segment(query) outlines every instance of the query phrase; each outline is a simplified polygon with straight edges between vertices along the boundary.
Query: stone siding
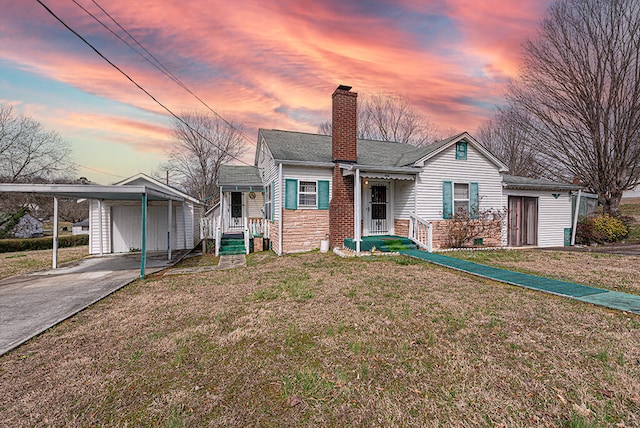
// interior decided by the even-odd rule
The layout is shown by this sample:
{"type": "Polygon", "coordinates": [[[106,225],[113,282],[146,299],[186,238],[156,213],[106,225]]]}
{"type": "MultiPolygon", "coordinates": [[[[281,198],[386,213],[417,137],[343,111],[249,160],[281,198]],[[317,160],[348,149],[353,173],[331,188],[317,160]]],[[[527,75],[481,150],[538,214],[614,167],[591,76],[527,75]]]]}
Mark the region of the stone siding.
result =
{"type": "MultiPolygon", "coordinates": [[[[441,249],[448,248],[449,236],[449,222],[452,220],[442,220],[438,221],[432,221],[433,227],[432,231],[433,233],[433,249],[441,249]]],[[[502,246],[502,237],[501,222],[493,220],[494,226],[478,237],[479,238],[483,238],[483,247],[497,247],[502,246]]],[[[466,245],[471,246],[473,245],[473,240],[466,245]]]]}
{"type": "Polygon", "coordinates": [[[408,220],[395,219],[394,222],[394,233],[396,236],[407,237],[409,232],[409,225],[410,221],[408,220]]]}
{"type": "Polygon", "coordinates": [[[289,253],[307,251],[319,248],[321,240],[326,240],[329,235],[329,212],[325,210],[299,209],[297,210],[283,210],[283,253],[289,253]]]}

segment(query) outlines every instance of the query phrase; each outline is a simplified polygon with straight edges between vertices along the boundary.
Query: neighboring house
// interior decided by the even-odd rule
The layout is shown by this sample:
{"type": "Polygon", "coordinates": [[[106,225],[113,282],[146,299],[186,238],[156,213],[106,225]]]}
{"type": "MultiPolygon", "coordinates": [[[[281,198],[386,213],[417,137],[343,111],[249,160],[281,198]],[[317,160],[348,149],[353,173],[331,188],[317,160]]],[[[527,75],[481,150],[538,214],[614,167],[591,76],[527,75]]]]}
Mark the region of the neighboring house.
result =
{"type": "MultiPolygon", "coordinates": [[[[147,236],[146,247],[148,251],[167,251],[169,239],[171,239],[171,249],[192,249],[200,241],[200,219],[205,208],[202,202],[147,175],[141,173],[114,184],[112,188],[118,186],[144,186],[167,196],[159,200],[149,200],[147,208],[147,236]]],[[[142,249],[141,223],[142,219],[141,204],[140,200],[101,200],[91,199],[89,211],[89,240],[90,254],[100,254],[102,245],[102,253],[119,253],[142,249]],[[99,239],[102,231],[102,240],[99,239]]]]}
{"type": "Polygon", "coordinates": [[[26,212],[19,220],[10,233],[11,236],[15,238],[28,238],[43,237],[43,225],[42,221],[38,219],[27,213],[26,212]]]}
{"type": "Polygon", "coordinates": [[[332,247],[352,246],[359,250],[362,237],[381,235],[408,236],[424,247],[442,248],[447,240],[447,229],[455,212],[467,209],[472,217],[479,211],[512,209],[497,232],[482,237],[484,246],[519,246],[523,245],[556,246],[565,244],[565,229],[571,227],[571,191],[578,190],[578,186],[506,176],[507,167],[466,132],[423,147],[417,147],[406,144],[356,139],[356,93],[350,91],[351,87],[341,86],[333,93],[332,136],[275,130],[259,129],[254,166],[224,166],[217,181],[222,193],[221,232],[240,231],[249,220],[259,214],[258,208],[262,201],[262,217],[266,222],[272,249],[279,254],[310,250],[319,247],[322,240],[329,240],[332,247]],[[428,229],[430,238],[423,232],[428,229]]]}
{"type": "Polygon", "coordinates": [[[73,223],[72,226],[72,235],[90,234],[89,233],[90,229],[89,218],[88,218],[79,222],[73,223]]]}

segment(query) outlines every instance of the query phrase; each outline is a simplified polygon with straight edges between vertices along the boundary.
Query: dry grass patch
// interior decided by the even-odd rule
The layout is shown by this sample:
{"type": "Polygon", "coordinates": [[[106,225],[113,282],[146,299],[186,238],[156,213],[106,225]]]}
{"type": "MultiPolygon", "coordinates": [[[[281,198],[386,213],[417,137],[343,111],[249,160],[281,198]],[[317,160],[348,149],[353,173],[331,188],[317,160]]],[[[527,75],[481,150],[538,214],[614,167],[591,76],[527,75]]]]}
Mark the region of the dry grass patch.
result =
{"type": "Polygon", "coordinates": [[[19,348],[0,358],[0,412],[5,423],[12,426],[397,426],[555,426],[584,424],[640,425],[640,321],[638,317],[540,293],[478,279],[405,258],[340,259],[331,254],[312,253],[278,258],[265,253],[250,256],[247,268],[172,277],[154,277],[138,281],[19,348]]]}
{"type": "MultiPolygon", "coordinates": [[[[52,258],[52,250],[39,250],[37,251],[32,251],[5,253],[0,253],[0,279],[20,274],[51,268],[52,258]]],[[[58,251],[58,259],[59,263],[64,263],[83,258],[89,254],[88,246],[72,247],[60,248],[58,251]]]]}
{"type": "Polygon", "coordinates": [[[520,271],[526,273],[540,275],[556,279],[578,283],[606,289],[640,295],[640,277],[637,270],[640,265],[640,257],[566,251],[538,250],[529,250],[458,251],[446,253],[447,256],[456,257],[483,264],[520,271]]]}

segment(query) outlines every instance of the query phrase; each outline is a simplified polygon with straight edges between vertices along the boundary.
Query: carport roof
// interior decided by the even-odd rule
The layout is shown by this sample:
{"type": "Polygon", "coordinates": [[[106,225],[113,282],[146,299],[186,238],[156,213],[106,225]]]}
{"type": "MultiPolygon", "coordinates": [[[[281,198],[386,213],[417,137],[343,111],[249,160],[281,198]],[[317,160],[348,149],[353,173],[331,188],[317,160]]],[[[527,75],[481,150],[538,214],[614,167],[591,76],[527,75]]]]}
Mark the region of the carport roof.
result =
{"type": "Polygon", "coordinates": [[[56,184],[26,184],[4,183],[0,185],[0,193],[38,193],[36,194],[68,198],[106,200],[139,200],[143,194],[147,195],[148,200],[163,201],[167,200],[180,201],[185,201],[184,197],[166,192],[163,192],[145,185],[108,185],[56,184]]]}

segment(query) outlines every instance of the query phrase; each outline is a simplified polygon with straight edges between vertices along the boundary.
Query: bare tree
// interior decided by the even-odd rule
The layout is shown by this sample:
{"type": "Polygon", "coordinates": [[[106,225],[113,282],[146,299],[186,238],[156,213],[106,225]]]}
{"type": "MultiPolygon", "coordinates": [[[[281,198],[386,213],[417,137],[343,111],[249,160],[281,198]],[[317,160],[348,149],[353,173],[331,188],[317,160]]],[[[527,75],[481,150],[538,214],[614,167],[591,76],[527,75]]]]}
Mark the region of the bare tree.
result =
{"type": "MultiPolygon", "coordinates": [[[[438,129],[427,117],[409,103],[405,97],[398,95],[391,95],[375,94],[375,95],[358,97],[357,126],[357,132],[358,138],[411,144],[417,146],[422,146],[435,141],[440,137],[438,129]]],[[[331,135],[331,121],[321,123],[317,132],[324,135],[331,135]]]]}
{"type": "Polygon", "coordinates": [[[514,106],[497,107],[499,108],[493,118],[480,126],[477,132],[478,139],[483,145],[508,166],[510,174],[521,176],[538,178],[547,176],[538,156],[538,152],[534,144],[537,130],[533,127],[531,119],[527,113],[518,109],[514,106]]]}
{"type": "Polygon", "coordinates": [[[524,44],[524,63],[521,78],[510,87],[509,99],[530,113],[537,129],[536,147],[546,165],[565,178],[576,178],[597,194],[607,213],[618,214],[620,200],[624,191],[632,189],[640,183],[640,2],[627,0],[560,0],[552,5],[541,25],[538,38],[524,44]]]}
{"type": "Polygon", "coordinates": [[[238,157],[243,151],[240,128],[236,125],[228,123],[217,117],[201,112],[184,113],[181,117],[188,125],[178,120],[174,120],[173,146],[170,152],[167,167],[185,192],[201,200],[206,200],[214,194],[215,183],[220,165],[238,157]]]}
{"type": "Polygon", "coordinates": [[[48,180],[68,174],[75,169],[69,155],[71,151],[69,144],[65,141],[55,132],[45,130],[42,124],[28,117],[16,114],[12,106],[8,105],[0,105],[0,180],[7,182],[27,182],[39,180],[48,180]]]}

